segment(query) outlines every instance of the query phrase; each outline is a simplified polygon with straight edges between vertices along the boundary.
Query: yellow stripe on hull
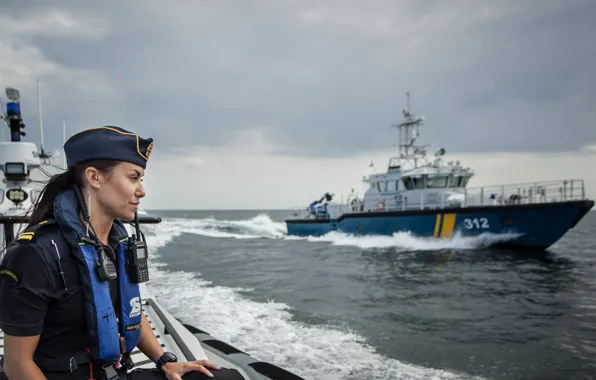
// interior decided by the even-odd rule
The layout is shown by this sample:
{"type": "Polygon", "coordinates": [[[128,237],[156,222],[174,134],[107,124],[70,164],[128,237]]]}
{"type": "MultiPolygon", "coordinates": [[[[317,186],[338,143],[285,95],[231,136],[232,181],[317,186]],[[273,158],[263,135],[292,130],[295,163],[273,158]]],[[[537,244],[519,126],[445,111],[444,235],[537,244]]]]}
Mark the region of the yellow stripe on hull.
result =
{"type": "Polygon", "coordinates": [[[442,215],[441,214],[437,214],[436,217],[435,227],[434,230],[434,235],[432,236],[437,237],[438,235],[440,230],[441,224],[442,215]]]}
{"type": "Polygon", "coordinates": [[[450,213],[444,215],[441,233],[441,237],[451,237],[455,224],[456,217],[456,213],[450,213]]]}

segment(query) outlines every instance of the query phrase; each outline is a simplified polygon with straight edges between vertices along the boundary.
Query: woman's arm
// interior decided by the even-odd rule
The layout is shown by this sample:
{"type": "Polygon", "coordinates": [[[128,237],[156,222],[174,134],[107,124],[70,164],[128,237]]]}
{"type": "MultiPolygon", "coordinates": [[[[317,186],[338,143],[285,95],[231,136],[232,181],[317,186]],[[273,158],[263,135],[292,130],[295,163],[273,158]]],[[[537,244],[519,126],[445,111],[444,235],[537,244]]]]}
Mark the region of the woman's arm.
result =
{"type": "MultiPolygon", "coordinates": [[[[194,371],[199,371],[210,377],[213,377],[212,373],[206,368],[209,368],[219,370],[220,368],[217,364],[208,360],[200,360],[191,362],[165,363],[161,369],[166,375],[167,379],[173,379],[180,378],[186,373],[194,371]]],[[[150,325],[144,314],[142,314],[142,329],[140,341],[137,346],[148,358],[155,362],[160,358],[164,351],[155,335],[153,333],[150,325]]]]}
{"type": "Polygon", "coordinates": [[[33,354],[37,346],[39,339],[39,335],[33,336],[13,336],[4,334],[4,371],[7,378],[11,380],[45,380],[46,378],[33,360],[33,354]]]}
{"type": "Polygon", "coordinates": [[[146,317],[144,313],[142,313],[141,331],[141,335],[138,347],[148,358],[155,362],[160,358],[164,351],[159,342],[156,336],[153,334],[151,326],[146,317]]]}
{"type": "Polygon", "coordinates": [[[4,372],[10,380],[31,379],[45,379],[43,373],[33,360],[34,353],[37,347],[48,307],[51,300],[51,295],[55,288],[54,283],[50,279],[46,268],[35,248],[29,243],[22,243],[18,242],[8,247],[0,269],[0,327],[4,333],[4,372]]]}

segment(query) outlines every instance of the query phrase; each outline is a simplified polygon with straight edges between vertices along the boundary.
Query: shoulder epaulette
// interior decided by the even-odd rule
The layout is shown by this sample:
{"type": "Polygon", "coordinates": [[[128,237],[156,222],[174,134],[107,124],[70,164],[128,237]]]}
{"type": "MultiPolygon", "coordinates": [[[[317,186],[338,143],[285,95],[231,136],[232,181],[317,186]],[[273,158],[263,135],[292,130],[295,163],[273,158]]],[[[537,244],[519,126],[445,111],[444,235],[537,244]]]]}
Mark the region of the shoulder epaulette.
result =
{"type": "Polygon", "coordinates": [[[21,234],[17,237],[17,240],[22,241],[28,241],[32,240],[35,234],[40,228],[45,226],[54,224],[56,220],[50,219],[41,222],[35,225],[29,227],[21,234]]]}

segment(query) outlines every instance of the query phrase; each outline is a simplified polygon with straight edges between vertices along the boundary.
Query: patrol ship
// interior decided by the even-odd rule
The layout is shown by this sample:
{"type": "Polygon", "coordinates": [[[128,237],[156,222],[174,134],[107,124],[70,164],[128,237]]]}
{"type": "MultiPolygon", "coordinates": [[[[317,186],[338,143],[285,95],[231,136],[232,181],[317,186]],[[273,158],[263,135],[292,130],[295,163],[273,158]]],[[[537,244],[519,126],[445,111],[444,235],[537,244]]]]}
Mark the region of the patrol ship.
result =
{"type": "MultiPolygon", "coordinates": [[[[60,166],[53,163],[59,156],[58,152],[43,151],[43,138],[40,151],[34,143],[22,141],[21,137],[25,136],[24,125],[20,109],[20,95],[18,89],[6,88],[8,100],[2,119],[6,122],[10,130],[10,141],[0,141],[0,168],[4,177],[0,187],[0,253],[15,238],[15,234],[24,229],[28,219],[28,211],[39,195],[43,185],[40,181],[49,174],[62,172],[67,165],[60,166]]],[[[143,302],[143,310],[152,327],[153,332],[165,350],[176,354],[180,361],[189,361],[208,359],[223,367],[237,369],[246,380],[305,380],[299,376],[271,363],[257,359],[235,347],[212,336],[208,332],[187,324],[170,314],[156,299],[152,298],[142,282],[141,291],[143,302]]],[[[131,354],[136,368],[155,368],[155,364],[137,349],[131,354]]],[[[144,215],[139,215],[139,223],[144,224],[161,223],[161,218],[144,215]]],[[[4,346],[4,334],[0,329],[0,364],[4,346]]],[[[130,237],[135,232],[126,224],[130,237]]],[[[40,115],[40,126],[43,137],[43,126],[40,115]]],[[[39,98],[39,112],[41,116],[41,102],[39,98]]]]}
{"type": "Polygon", "coordinates": [[[468,182],[474,174],[471,168],[462,166],[460,161],[444,161],[445,149],[441,147],[434,152],[434,157],[428,155],[428,145],[417,145],[417,141],[424,118],[411,113],[409,108],[409,93],[407,93],[407,107],[403,112],[404,120],[395,126],[399,131],[399,155],[389,159],[387,170],[382,173],[377,173],[362,177],[368,188],[361,199],[354,191],[346,197],[346,201],[333,202],[333,194],[326,193],[305,207],[292,209],[286,221],[288,235],[319,236],[334,231],[357,235],[390,235],[400,232],[407,232],[420,237],[451,238],[455,236],[482,236],[487,246],[506,246],[518,248],[545,249],[552,245],[579,222],[594,205],[594,201],[586,198],[583,179],[567,179],[544,182],[533,182],[480,187],[467,187],[468,182]]]}

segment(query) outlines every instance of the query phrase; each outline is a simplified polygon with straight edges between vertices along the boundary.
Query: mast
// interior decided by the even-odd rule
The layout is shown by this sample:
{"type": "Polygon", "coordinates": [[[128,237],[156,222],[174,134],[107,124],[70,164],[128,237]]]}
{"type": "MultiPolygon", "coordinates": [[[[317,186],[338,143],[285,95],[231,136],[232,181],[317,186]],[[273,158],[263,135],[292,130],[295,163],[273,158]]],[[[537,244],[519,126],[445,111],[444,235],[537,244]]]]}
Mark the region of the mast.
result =
{"type": "Polygon", "coordinates": [[[40,128],[41,136],[41,144],[40,146],[41,152],[43,155],[44,151],[43,149],[44,143],[43,125],[42,116],[42,112],[41,97],[39,84],[39,80],[37,80],[37,87],[38,107],[38,115],[40,128]]]}
{"type": "MultiPolygon", "coordinates": [[[[9,123],[7,115],[5,113],[6,110],[4,104],[1,97],[0,98],[0,106],[2,110],[2,111],[0,115],[0,120],[2,120],[6,122],[8,128],[9,127],[10,129],[10,123],[9,123]]],[[[5,129],[3,128],[0,128],[1,129],[2,129],[2,142],[6,141],[5,140],[5,129]]]]}
{"type": "Polygon", "coordinates": [[[411,114],[410,109],[410,92],[406,92],[407,108],[402,111],[404,119],[401,123],[391,125],[399,129],[399,159],[405,161],[404,164],[413,161],[414,168],[418,167],[418,160],[425,157],[427,145],[415,145],[416,140],[419,135],[420,126],[423,125],[423,117],[411,114]]]}
{"type": "Polygon", "coordinates": [[[40,158],[43,164],[50,164],[50,159],[52,158],[53,154],[44,150],[44,137],[43,128],[42,113],[41,96],[40,91],[39,80],[37,80],[37,86],[38,108],[38,115],[41,135],[41,139],[40,152],[34,154],[39,158],[40,158]]]}
{"type": "MultiPolygon", "coordinates": [[[[66,122],[64,118],[63,119],[63,145],[66,141],[66,122]]],[[[67,170],[67,165],[66,156],[64,153],[64,169],[67,170]]]]}

